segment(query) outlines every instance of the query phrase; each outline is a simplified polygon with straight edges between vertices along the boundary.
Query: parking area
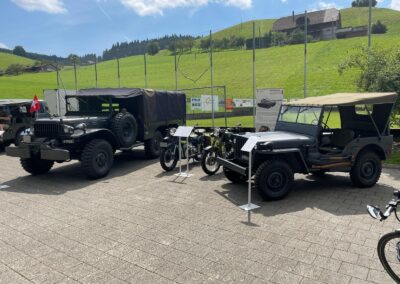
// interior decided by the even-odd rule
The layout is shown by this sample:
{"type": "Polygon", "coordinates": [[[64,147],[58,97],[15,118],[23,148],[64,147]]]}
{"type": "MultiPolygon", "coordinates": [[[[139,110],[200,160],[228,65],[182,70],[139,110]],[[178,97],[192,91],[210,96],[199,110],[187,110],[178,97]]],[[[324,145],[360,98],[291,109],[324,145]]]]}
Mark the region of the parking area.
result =
{"type": "Polygon", "coordinates": [[[378,185],[370,189],[353,188],[347,176],[329,174],[322,178],[298,175],[295,189],[285,200],[266,203],[254,193],[254,202],[262,207],[252,214],[252,225],[247,224],[247,214],[237,207],[247,202],[247,189],[245,185],[232,185],[221,174],[207,178],[198,165],[193,168],[194,177],[184,180],[163,172],[157,160],[147,161],[140,150],[127,155],[118,154],[110,176],[97,182],[87,180],[76,163],[57,165],[48,175],[37,177],[28,176],[21,168],[18,160],[0,153],[0,184],[10,186],[0,190],[0,283],[213,283],[217,282],[246,283],[392,283],[384,271],[376,255],[376,245],[380,235],[398,227],[394,217],[383,223],[370,219],[365,210],[366,203],[383,206],[392,198],[393,189],[400,188],[400,171],[385,169],[378,185]]]}

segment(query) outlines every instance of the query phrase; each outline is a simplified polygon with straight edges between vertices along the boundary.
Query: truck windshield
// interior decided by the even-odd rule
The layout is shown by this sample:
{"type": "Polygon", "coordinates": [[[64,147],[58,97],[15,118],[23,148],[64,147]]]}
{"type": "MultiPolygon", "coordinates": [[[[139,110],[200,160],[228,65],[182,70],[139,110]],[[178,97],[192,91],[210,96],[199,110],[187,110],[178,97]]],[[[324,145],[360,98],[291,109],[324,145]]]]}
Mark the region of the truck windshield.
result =
{"type": "Polygon", "coordinates": [[[89,114],[104,115],[108,115],[113,110],[113,106],[108,98],[96,97],[81,97],[75,96],[73,97],[67,97],[66,100],[67,113],[72,114],[89,114]]]}
{"type": "Polygon", "coordinates": [[[278,120],[282,122],[295,123],[310,125],[318,125],[320,118],[322,110],[322,108],[318,107],[310,107],[290,106],[283,106],[280,113],[278,120]]]}

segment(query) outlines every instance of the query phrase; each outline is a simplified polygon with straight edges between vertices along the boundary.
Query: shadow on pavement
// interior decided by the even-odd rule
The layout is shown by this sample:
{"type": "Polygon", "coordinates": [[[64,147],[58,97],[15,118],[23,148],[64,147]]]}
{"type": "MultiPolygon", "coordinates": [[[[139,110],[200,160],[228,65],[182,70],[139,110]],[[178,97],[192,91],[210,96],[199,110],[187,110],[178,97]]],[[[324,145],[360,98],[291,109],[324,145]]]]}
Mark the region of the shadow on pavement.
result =
{"type": "Polygon", "coordinates": [[[11,180],[2,183],[11,187],[1,191],[17,192],[32,194],[36,194],[59,195],[69,191],[77,190],[96,183],[109,183],[109,180],[118,177],[124,176],[149,165],[156,163],[159,160],[148,160],[145,156],[143,150],[133,150],[132,152],[126,153],[118,153],[115,155],[114,164],[109,175],[103,179],[95,180],[88,180],[81,170],[80,163],[76,162],[72,162],[53,169],[48,174],[37,176],[28,175],[11,180]]]}
{"type": "MultiPolygon", "coordinates": [[[[290,194],[282,200],[266,202],[260,197],[255,188],[252,191],[252,202],[262,207],[254,211],[254,214],[261,214],[265,216],[275,216],[287,213],[302,211],[307,208],[312,208],[322,210],[338,216],[345,215],[365,214],[367,204],[376,204],[381,205],[385,204],[392,198],[392,194],[395,188],[380,183],[373,187],[364,189],[353,187],[348,175],[339,175],[327,174],[323,177],[318,178],[311,176],[306,176],[300,175],[295,179],[294,188],[290,194]]],[[[222,185],[222,188],[214,191],[237,206],[247,204],[248,198],[247,184],[237,184],[227,183],[222,185]]]]}

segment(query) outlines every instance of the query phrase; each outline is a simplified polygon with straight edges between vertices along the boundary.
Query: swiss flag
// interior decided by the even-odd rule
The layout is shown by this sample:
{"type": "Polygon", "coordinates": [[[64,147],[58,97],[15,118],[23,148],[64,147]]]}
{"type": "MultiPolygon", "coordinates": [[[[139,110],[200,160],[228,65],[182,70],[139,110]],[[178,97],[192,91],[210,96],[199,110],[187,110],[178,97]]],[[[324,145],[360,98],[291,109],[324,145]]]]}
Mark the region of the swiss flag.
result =
{"type": "Polygon", "coordinates": [[[30,113],[32,113],[36,112],[40,110],[40,106],[39,101],[36,95],[35,95],[30,108],[30,113]]]}

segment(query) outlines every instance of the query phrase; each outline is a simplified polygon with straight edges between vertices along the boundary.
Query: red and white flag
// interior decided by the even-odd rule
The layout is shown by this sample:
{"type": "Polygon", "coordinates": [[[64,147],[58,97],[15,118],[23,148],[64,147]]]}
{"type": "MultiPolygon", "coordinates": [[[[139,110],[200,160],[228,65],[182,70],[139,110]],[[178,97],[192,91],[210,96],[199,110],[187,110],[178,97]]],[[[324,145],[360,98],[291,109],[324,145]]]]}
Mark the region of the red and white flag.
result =
{"type": "Polygon", "coordinates": [[[36,112],[40,110],[40,104],[38,99],[36,95],[35,95],[30,108],[30,113],[32,113],[36,112]]]}

